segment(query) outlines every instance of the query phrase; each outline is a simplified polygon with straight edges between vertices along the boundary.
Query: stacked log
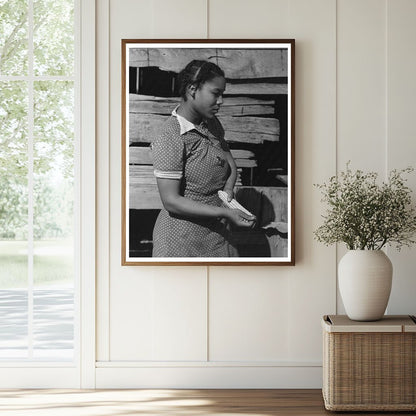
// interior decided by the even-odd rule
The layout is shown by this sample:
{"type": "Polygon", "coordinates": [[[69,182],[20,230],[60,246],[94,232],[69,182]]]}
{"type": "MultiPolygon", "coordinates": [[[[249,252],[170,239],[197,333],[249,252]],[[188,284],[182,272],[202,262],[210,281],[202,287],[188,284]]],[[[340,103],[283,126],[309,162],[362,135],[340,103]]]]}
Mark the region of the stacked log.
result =
{"type": "MultiPolygon", "coordinates": [[[[223,125],[226,133],[226,140],[235,143],[251,143],[259,144],[265,141],[278,141],[280,132],[279,120],[275,118],[266,118],[263,116],[274,114],[273,101],[240,97],[236,98],[229,98],[225,98],[218,117],[223,125]]],[[[179,99],[146,96],[130,94],[129,111],[129,144],[150,143],[157,134],[163,124],[171,114],[173,110],[179,103],[179,99]]]]}
{"type": "MultiPolygon", "coordinates": [[[[133,147],[135,146],[129,148],[129,165],[153,165],[151,149],[150,147],[133,147]]],[[[231,153],[238,167],[253,167],[257,166],[257,162],[253,159],[254,157],[254,153],[250,151],[242,149],[231,149],[231,153]]]]}
{"type": "MultiPolygon", "coordinates": [[[[129,165],[129,180],[131,185],[139,185],[143,184],[150,185],[156,185],[157,184],[152,165],[129,165]]],[[[241,178],[241,169],[237,169],[237,177],[236,186],[242,185],[241,178]]],[[[134,205],[132,208],[137,209],[134,205]]]]}
{"type": "Polygon", "coordinates": [[[157,67],[162,70],[179,73],[184,67],[189,62],[193,59],[206,60],[214,63],[223,68],[226,68],[225,75],[227,79],[254,79],[287,77],[288,58],[286,49],[248,49],[196,48],[130,48],[129,65],[133,67],[147,67],[152,66],[157,67]]]}

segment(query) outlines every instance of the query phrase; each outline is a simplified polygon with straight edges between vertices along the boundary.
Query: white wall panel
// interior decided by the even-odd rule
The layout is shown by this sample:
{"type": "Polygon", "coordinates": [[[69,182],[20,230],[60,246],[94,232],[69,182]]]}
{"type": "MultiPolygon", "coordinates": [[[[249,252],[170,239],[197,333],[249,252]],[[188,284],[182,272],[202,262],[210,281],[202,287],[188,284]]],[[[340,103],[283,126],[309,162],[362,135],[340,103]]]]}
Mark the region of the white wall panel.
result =
{"type": "Polygon", "coordinates": [[[153,332],[152,325],[154,321],[153,296],[153,284],[152,279],[155,274],[150,272],[148,275],[139,274],[133,269],[116,278],[112,278],[112,283],[110,289],[110,341],[109,358],[112,360],[151,360],[153,356],[153,332]]]}
{"type": "Polygon", "coordinates": [[[289,25],[290,33],[296,40],[296,216],[296,250],[297,264],[293,270],[288,270],[289,284],[289,308],[287,317],[289,321],[289,351],[291,360],[321,360],[321,336],[320,321],[323,314],[335,312],[335,270],[334,247],[328,248],[313,241],[313,231],[321,221],[322,206],[320,202],[320,194],[313,186],[335,173],[336,137],[336,27],[335,23],[336,3],[331,0],[291,0],[289,11],[289,25]]]}
{"type": "MultiPolygon", "coordinates": [[[[415,50],[416,28],[415,24],[416,10],[416,2],[411,0],[388,0],[388,42],[387,46],[388,88],[388,140],[387,144],[388,154],[387,163],[388,169],[403,168],[410,166],[416,167],[416,108],[415,104],[416,92],[416,55],[415,50]]],[[[389,249],[389,256],[393,263],[394,271],[392,292],[388,309],[389,313],[416,314],[416,248],[404,249],[399,253],[394,249],[389,249]]],[[[413,190],[414,202],[416,202],[416,171],[408,177],[408,186],[413,190]]]]}
{"type": "MultiPolygon", "coordinates": [[[[416,61],[413,52],[415,4],[414,0],[261,0],[254,2],[243,0],[182,0],[178,3],[165,0],[110,0],[109,14],[100,13],[98,25],[107,25],[109,38],[108,74],[109,80],[108,90],[98,88],[98,100],[107,93],[109,103],[107,112],[100,104],[99,110],[98,165],[108,163],[107,179],[99,180],[99,201],[103,202],[107,191],[109,199],[108,211],[99,207],[98,227],[109,227],[107,240],[99,244],[98,262],[109,262],[109,267],[97,267],[105,276],[98,275],[98,317],[103,323],[99,325],[97,387],[320,387],[321,334],[320,321],[322,314],[344,311],[341,304],[337,308],[336,281],[337,251],[335,247],[328,248],[313,240],[313,230],[320,224],[323,211],[319,193],[312,185],[326,180],[350,160],[353,168],[377,170],[382,176],[388,169],[416,163],[414,109],[416,61]],[[121,103],[120,42],[122,38],[296,38],[296,266],[292,267],[156,267],[121,267],[121,138],[121,103]],[[108,146],[108,151],[100,151],[100,146],[108,146]]],[[[414,251],[405,251],[400,254],[391,253],[396,271],[389,313],[415,313],[414,251]]],[[[414,177],[410,183],[415,190],[414,177]]]]}
{"type": "Polygon", "coordinates": [[[175,1],[167,0],[110,0],[111,31],[112,35],[121,34],[122,32],[124,38],[136,39],[171,38],[206,38],[206,12],[207,6],[205,0],[179,0],[175,1]]]}
{"type": "MultiPolygon", "coordinates": [[[[152,38],[154,31],[154,14],[155,12],[153,0],[109,0],[110,6],[110,22],[111,38],[114,39],[128,38],[132,39],[139,38],[152,38]]],[[[112,82],[116,79],[112,77],[112,82]]]]}
{"type": "Polygon", "coordinates": [[[266,38],[288,38],[288,10],[290,1],[286,0],[261,0],[253,1],[230,0],[207,0],[209,5],[209,37],[212,38],[257,39],[266,38]]]}
{"type": "Polygon", "coordinates": [[[337,5],[337,117],[338,124],[337,147],[338,170],[344,170],[349,159],[353,169],[374,170],[383,174],[385,170],[386,150],[386,6],[385,1],[375,0],[338,0],[337,5]]]}
{"type": "MultiPolygon", "coordinates": [[[[338,0],[337,5],[337,168],[338,172],[346,169],[347,162],[351,160],[351,168],[378,172],[382,180],[386,172],[387,120],[387,107],[386,103],[387,87],[386,52],[386,1],[372,0],[338,0]]],[[[346,251],[344,244],[338,246],[337,264],[346,251]]],[[[337,313],[346,313],[338,293],[337,313]]]]}
{"type": "Polygon", "coordinates": [[[165,267],[165,273],[161,273],[159,268],[152,267],[142,268],[130,267],[127,272],[117,278],[111,285],[111,304],[110,325],[111,331],[110,356],[112,361],[205,361],[207,353],[206,304],[206,275],[204,269],[193,267],[184,269],[176,267],[165,267]]]}
{"type": "MultiPolygon", "coordinates": [[[[101,337],[100,342],[109,343],[109,360],[136,360],[140,361],[163,360],[206,360],[206,267],[181,268],[177,267],[121,267],[121,49],[121,39],[126,38],[197,37],[204,38],[206,33],[205,2],[189,0],[179,2],[153,1],[111,0],[109,16],[110,68],[110,121],[103,113],[99,123],[109,123],[109,155],[110,160],[109,179],[110,201],[109,218],[110,224],[109,253],[100,253],[102,261],[107,261],[108,255],[110,259],[109,294],[109,340],[105,340],[101,337]]],[[[106,311],[101,311],[104,318],[106,311]]]]}
{"type": "Polygon", "coordinates": [[[333,313],[335,309],[335,280],[335,260],[327,255],[335,251],[312,243],[312,232],[320,213],[320,197],[313,189],[313,184],[335,172],[335,115],[336,45],[335,2],[327,0],[310,2],[305,0],[285,2],[210,2],[210,34],[214,37],[237,37],[296,38],[296,44],[296,250],[297,266],[293,268],[272,267],[264,269],[258,267],[255,272],[250,267],[228,268],[210,268],[210,323],[210,359],[231,359],[233,349],[235,358],[241,356],[255,360],[321,360],[320,317],[325,313],[333,313]],[[256,301],[244,312],[245,295],[251,286],[259,288],[254,299],[261,301],[260,313],[256,301]],[[269,315],[270,326],[263,319],[254,324],[259,314],[269,315]],[[276,318],[277,311],[280,332],[276,333],[272,328],[276,318]],[[253,21],[261,22],[256,28],[254,36],[250,31],[253,21]],[[244,327],[247,332],[246,342],[240,346],[244,327]],[[230,26],[228,18],[231,14],[239,17],[230,26]],[[274,295],[262,297],[261,292],[268,290],[274,295]],[[221,322],[221,311],[224,307],[227,313],[221,322]],[[326,163],[322,163],[319,155],[326,155],[326,163]],[[262,336],[252,337],[255,331],[262,336]],[[230,331],[226,334],[226,326],[230,325],[230,331]],[[313,318],[305,319],[306,315],[313,318]]]}
{"type": "Polygon", "coordinates": [[[205,269],[200,267],[188,267],[184,269],[180,267],[171,269],[172,275],[159,273],[153,279],[153,309],[154,319],[151,324],[153,331],[153,360],[160,361],[205,361],[207,357],[207,286],[205,269]]]}
{"type": "Polygon", "coordinates": [[[194,38],[203,39],[207,37],[207,22],[206,18],[207,8],[206,0],[174,0],[154,0],[152,6],[152,36],[156,38],[164,38],[169,39],[174,38],[178,39],[187,38],[194,38]]]}
{"type": "Polygon", "coordinates": [[[288,277],[281,273],[276,268],[236,267],[231,268],[211,267],[209,283],[209,361],[276,361],[288,359],[288,277]]]}

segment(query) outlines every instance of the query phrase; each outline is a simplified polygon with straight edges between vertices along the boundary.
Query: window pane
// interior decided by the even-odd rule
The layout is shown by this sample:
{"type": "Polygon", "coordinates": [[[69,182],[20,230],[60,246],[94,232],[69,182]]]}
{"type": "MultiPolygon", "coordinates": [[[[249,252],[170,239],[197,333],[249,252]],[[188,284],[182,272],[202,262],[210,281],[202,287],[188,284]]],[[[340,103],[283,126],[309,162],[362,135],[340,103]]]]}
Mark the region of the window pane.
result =
{"type": "Polygon", "coordinates": [[[64,75],[68,76],[73,75],[74,71],[74,0],[34,0],[34,69],[36,75],[64,75]]]}
{"type": "Polygon", "coordinates": [[[70,287],[55,287],[51,288],[36,288],[34,292],[34,358],[47,359],[72,360],[73,356],[74,340],[74,290],[70,287]]]}
{"type": "Polygon", "coordinates": [[[27,116],[28,101],[27,96],[27,86],[25,82],[0,82],[0,144],[0,269],[2,270],[0,282],[0,288],[18,287],[27,283],[27,267],[24,259],[27,254],[26,250],[28,234],[28,190],[27,186],[28,181],[27,116]]]}
{"type": "Polygon", "coordinates": [[[0,75],[5,75],[9,76],[18,75],[22,76],[27,74],[28,62],[27,58],[28,44],[28,25],[27,0],[0,0],[0,75]]]}
{"type": "Polygon", "coordinates": [[[34,86],[34,259],[34,358],[63,360],[72,359],[74,336],[74,260],[73,237],[74,185],[74,87],[73,82],[59,81],[37,81],[34,86]]]}
{"type": "MultiPolygon", "coordinates": [[[[27,290],[14,288],[4,290],[0,289],[0,314],[2,318],[0,321],[0,360],[9,359],[18,359],[27,358],[28,354],[27,346],[28,340],[28,295],[27,290]]],[[[3,243],[0,240],[0,247],[3,243]]]]}
{"type": "Polygon", "coordinates": [[[28,229],[28,199],[27,176],[28,172],[27,139],[27,85],[23,82],[0,82],[0,228],[0,347],[0,359],[9,358],[27,358],[28,299],[26,290],[28,279],[28,261],[27,257],[28,249],[27,239],[28,229]]]}
{"type": "Polygon", "coordinates": [[[26,178],[28,173],[27,156],[27,141],[28,91],[27,83],[23,81],[0,81],[0,173],[2,178],[6,174],[12,177],[17,177],[19,181],[26,178]]]}
{"type": "Polygon", "coordinates": [[[74,87],[73,82],[61,81],[41,81],[35,82],[34,91],[34,240],[43,244],[35,244],[35,283],[51,283],[51,277],[47,275],[47,268],[55,269],[55,275],[52,280],[72,280],[72,265],[73,251],[72,247],[73,229],[74,177],[74,87]],[[46,261],[41,264],[42,257],[46,261]]]}

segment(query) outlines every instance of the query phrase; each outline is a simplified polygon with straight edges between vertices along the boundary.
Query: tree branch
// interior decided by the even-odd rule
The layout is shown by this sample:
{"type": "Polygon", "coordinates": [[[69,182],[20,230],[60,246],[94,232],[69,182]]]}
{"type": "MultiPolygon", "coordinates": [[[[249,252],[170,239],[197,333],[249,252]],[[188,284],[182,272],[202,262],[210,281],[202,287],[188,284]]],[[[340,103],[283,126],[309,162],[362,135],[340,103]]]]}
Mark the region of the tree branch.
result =
{"type": "Polygon", "coordinates": [[[17,22],[17,25],[13,29],[9,36],[7,38],[2,49],[0,56],[0,65],[3,65],[3,61],[5,63],[16,50],[20,44],[19,42],[13,42],[19,30],[23,27],[27,20],[28,12],[26,9],[25,12],[21,14],[21,20],[17,22]],[[14,45],[13,49],[11,47],[14,45]]]}

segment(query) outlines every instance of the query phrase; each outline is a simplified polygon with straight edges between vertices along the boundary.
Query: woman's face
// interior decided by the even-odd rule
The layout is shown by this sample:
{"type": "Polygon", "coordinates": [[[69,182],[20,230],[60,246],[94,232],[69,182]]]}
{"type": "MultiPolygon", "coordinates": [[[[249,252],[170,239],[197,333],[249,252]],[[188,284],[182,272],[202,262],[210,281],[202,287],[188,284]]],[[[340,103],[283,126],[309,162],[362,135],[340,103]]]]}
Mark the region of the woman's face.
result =
{"type": "Polygon", "coordinates": [[[223,102],[223,98],[222,96],[225,90],[226,84],[225,78],[221,76],[216,77],[207,81],[200,86],[195,92],[194,101],[193,99],[194,108],[200,115],[204,119],[209,119],[213,118],[218,111],[223,102]]]}

